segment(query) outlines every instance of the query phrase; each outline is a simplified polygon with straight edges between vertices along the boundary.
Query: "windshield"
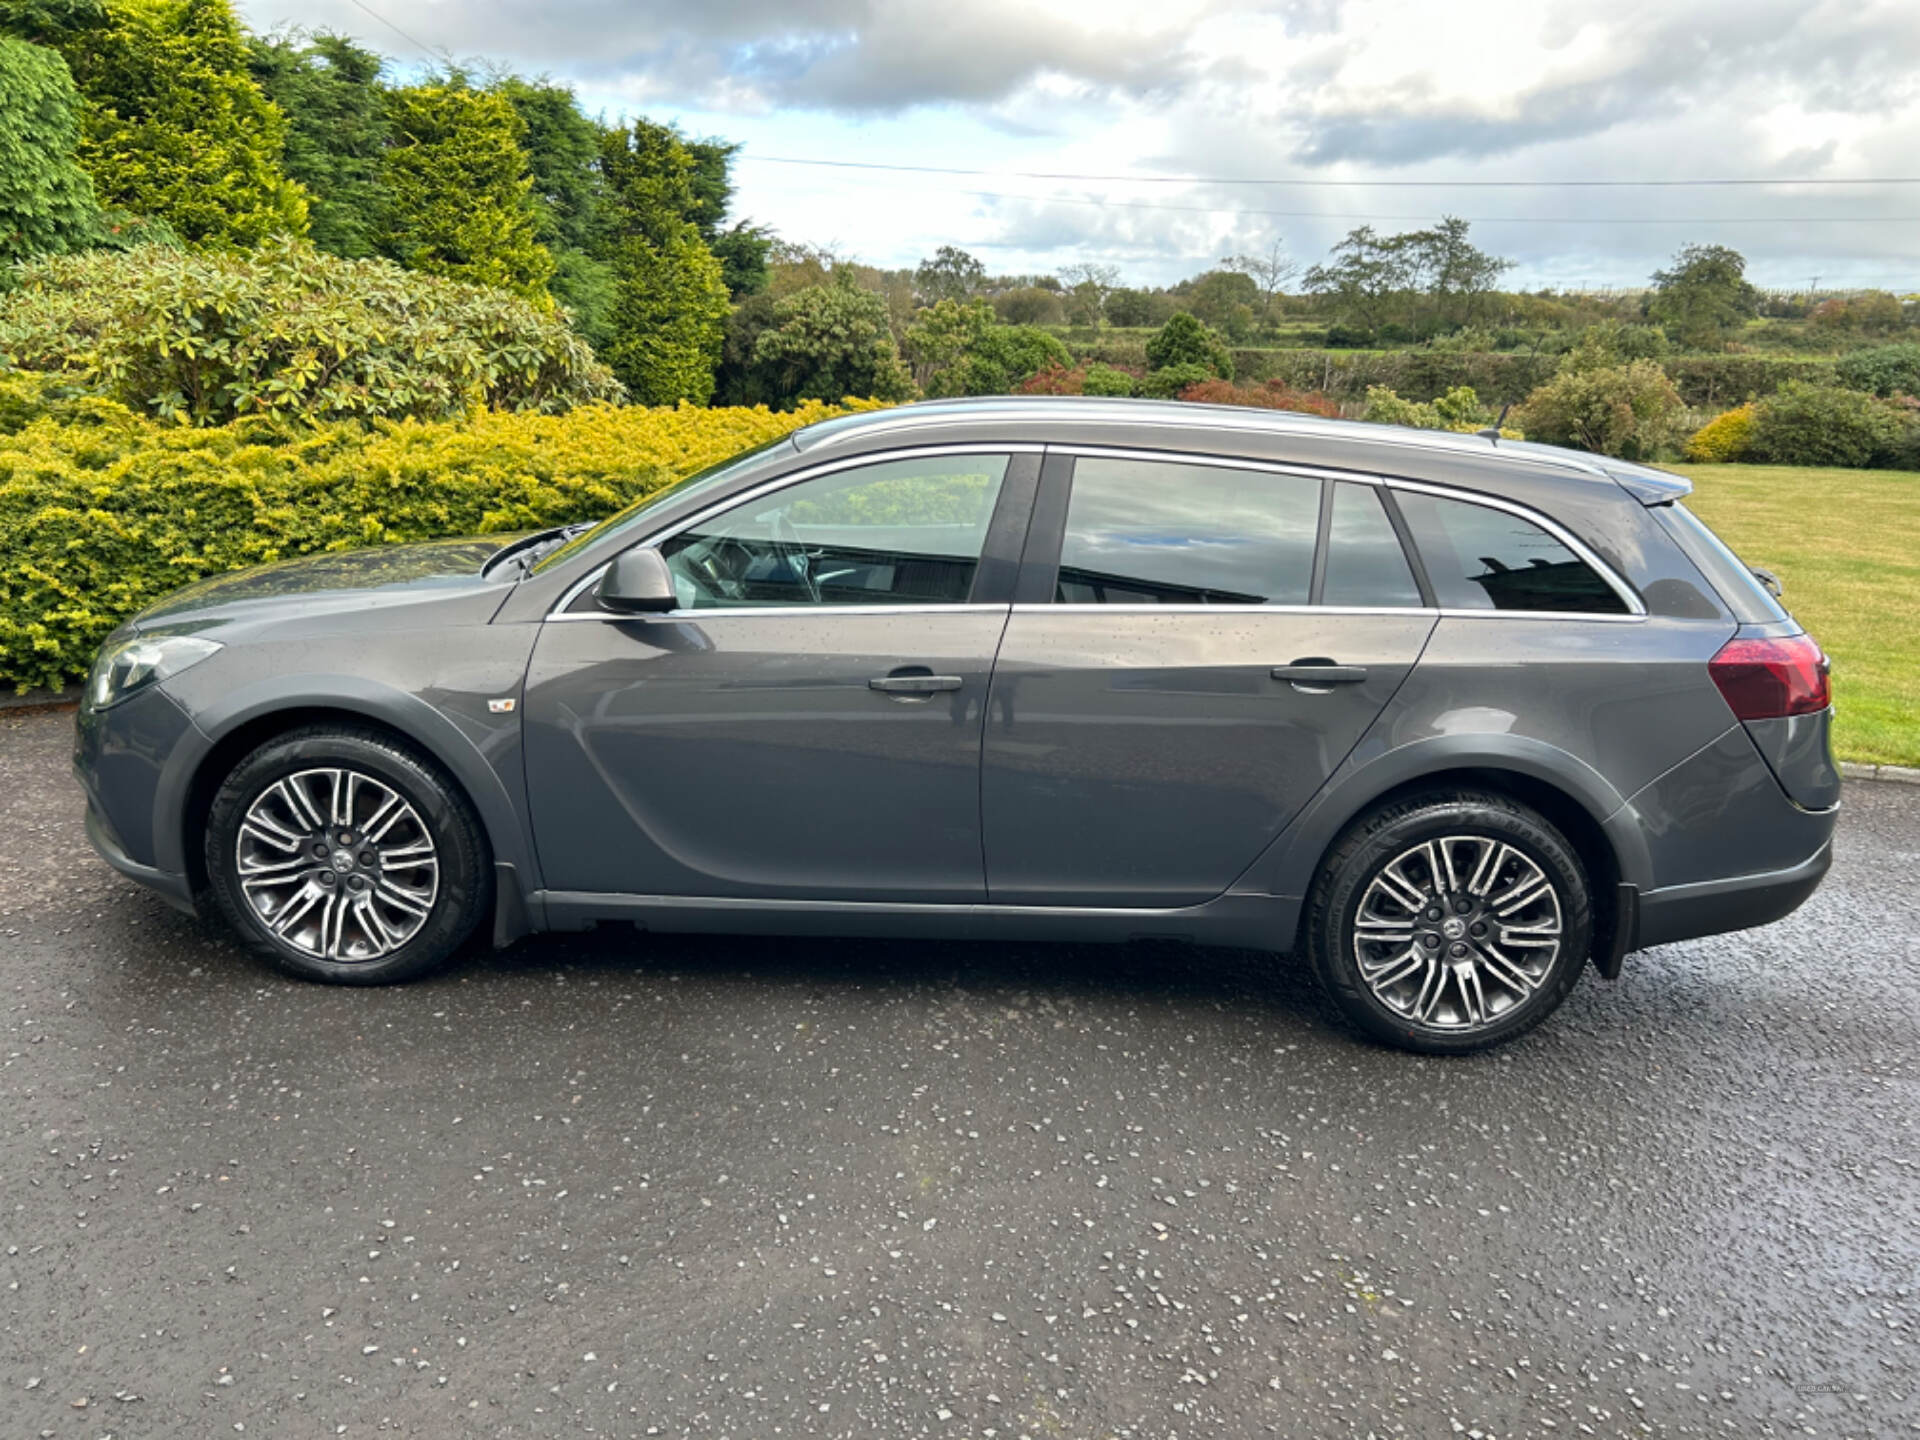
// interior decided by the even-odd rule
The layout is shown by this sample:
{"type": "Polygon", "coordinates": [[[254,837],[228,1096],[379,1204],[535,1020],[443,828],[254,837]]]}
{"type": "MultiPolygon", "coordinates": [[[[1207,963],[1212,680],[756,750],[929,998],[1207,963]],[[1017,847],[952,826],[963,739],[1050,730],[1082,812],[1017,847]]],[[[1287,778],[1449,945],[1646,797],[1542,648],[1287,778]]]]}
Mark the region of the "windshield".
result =
{"type": "Polygon", "coordinates": [[[663,504],[715,486],[747,468],[767,452],[786,443],[788,436],[782,435],[729,458],[650,494],[572,538],[564,545],[541,557],[531,572],[538,574],[562,563],[605,538],[631,527],[653,509],[663,504]]]}

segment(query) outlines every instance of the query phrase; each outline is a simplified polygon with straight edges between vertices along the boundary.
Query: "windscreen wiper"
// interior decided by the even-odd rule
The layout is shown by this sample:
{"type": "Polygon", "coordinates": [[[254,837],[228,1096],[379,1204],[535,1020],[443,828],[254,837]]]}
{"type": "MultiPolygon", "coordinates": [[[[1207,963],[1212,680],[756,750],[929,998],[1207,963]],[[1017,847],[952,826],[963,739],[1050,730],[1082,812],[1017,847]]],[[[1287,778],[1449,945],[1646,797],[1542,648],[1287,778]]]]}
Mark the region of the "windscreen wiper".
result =
{"type": "Polygon", "coordinates": [[[487,563],[484,571],[490,571],[496,566],[506,564],[514,566],[516,579],[524,578],[543,556],[594,526],[598,522],[585,521],[537,532],[509,545],[494,554],[487,563]]]}

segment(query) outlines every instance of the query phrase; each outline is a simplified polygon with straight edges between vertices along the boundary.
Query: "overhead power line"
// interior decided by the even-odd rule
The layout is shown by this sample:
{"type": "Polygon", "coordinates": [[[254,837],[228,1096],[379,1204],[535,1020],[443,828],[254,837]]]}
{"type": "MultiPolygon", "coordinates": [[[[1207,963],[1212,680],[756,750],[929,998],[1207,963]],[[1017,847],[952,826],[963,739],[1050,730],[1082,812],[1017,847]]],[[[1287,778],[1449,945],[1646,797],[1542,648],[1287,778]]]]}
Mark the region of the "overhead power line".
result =
{"type": "MultiPolygon", "coordinates": [[[[1059,204],[1266,218],[1408,221],[1431,222],[1431,213],[1370,213],[1253,209],[1199,206],[1091,198],[1028,195],[957,188],[947,193],[985,199],[1023,201],[1039,204],[1059,204]]],[[[1683,225],[1748,224],[1788,225],[1806,223],[1852,224],[1920,224],[1920,216],[1749,216],[1715,217],[1657,216],[1637,217],[1517,216],[1458,216],[1472,224],[1683,225]]]]}
{"type": "Polygon", "coordinates": [[[353,5],[431,57],[438,59],[444,55],[444,50],[436,50],[430,47],[360,0],[349,0],[353,5]]]}
{"type": "Polygon", "coordinates": [[[1193,184],[1319,188],[1357,187],[1439,189],[1462,188],[1633,188],[1812,186],[1920,186],[1920,177],[1725,177],[1682,179],[1447,180],[1286,178],[1256,178],[1228,176],[1113,174],[1003,170],[762,155],[742,152],[735,158],[765,164],[978,177],[1114,183],[1193,184]]]}

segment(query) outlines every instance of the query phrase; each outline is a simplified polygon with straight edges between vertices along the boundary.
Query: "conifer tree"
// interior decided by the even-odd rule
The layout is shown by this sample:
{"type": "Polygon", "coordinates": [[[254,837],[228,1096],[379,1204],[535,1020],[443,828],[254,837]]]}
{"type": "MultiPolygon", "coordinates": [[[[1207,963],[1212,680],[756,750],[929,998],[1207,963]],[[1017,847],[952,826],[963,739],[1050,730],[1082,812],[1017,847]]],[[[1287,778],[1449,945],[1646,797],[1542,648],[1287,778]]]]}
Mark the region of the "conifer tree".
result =
{"type": "Polygon", "coordinates": [[[391,90],[387,96],[389,143],[385,167],[387,210],[376,238],[381,252],[409,268],[507,290],[531,300],[548,301],[546,286],[554,267],[553,256],[541,243],[520,118],[505,96],[472,88],[462,76],[455,74],[423,84],[391,90]]]}
{"type": "Polygon", "coordinates": [[[667,128],[639,119],[632,126],[603,133],[600,165],[607,193],[609,238],[603,251],[615,274],[616,291],[611,320],[612,337],[602,355],[637,402],[670,405],[684,398],[704,405],[711,397],[730,304],[720,263],[705,244],[695,219],[700,202],[695,189],[695,160],[676,134],[667,128]]]}
{"type": "Polygon", "coordinates": [[[85,102],[79,156],[104,206],[159,221],[188,243],[249,246],[276,234],[305,235],[307,227],[306,195],[283,171],[286,121],[249,74],[247,47],[228,0],[111,0],[104,26],[75,29],[56,38],[85,102]]]}
{"type": "Polygon", "coordinates": [[[80,99],[64,61],[56,51],[0,34],[0,264],[12,263],[37,254],[66,252],[87,247],[99,234],[100,218],[91,180],[77,162],[80,99]]]}

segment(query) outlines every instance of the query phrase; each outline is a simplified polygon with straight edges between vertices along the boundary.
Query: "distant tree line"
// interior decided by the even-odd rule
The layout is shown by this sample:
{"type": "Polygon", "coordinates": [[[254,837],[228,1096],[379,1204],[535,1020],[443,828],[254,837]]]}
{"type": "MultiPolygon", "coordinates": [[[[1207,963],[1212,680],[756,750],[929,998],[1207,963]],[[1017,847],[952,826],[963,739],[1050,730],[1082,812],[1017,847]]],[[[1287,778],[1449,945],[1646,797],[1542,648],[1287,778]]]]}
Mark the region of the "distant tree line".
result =
{"type": "MultiPolygon", "coordinates": [[[[735,145],[636,117],[616,122],[586,114],[569,88],[544,79],[451,64],[401,84],[380,55],[337,33],[248,34],[226,0],[0,0],[0,266],[78,251],[165,246],[211,256],[261,255],[245,283],[295,309],[290,284],[366,284],[377,308],[402,295],[450,293],[394,285],[363,270],[307,266],[283,251],[290,242],[348,262],[375,262],[516,297],[563,332],[513,319],[509,331],[540,335],[543,355],[569,356],[567,326],[619,382],[582,381],[582,394],[622,393],[638,403],[792,404],[853,394],[888,399],[1043,388],[1157,394],[1232,380],[1234,347],[1570,354],[1594,333],[1621,365],[1731,347],[1837,350],[1895,340],[1920,318],[1920,306],[1883,292],[1820,296],[1763,295],[1747,280],[1744,257],[1721,245],[1687,245],[1638,292],[1603,295],[1501,290],[1513,262],[1476,246],[1462,218],[1393,234],[1360,225],[1313,265],[1296,260],[1277,239],[1168,286],[1126,286],[1116,268],[1087,260],[1046,273],[996,275],[967,251],[943,244],[914,267],[883,269],[733,217],[735,145]],[[1154,332],[1123,347],[1108,344],[1113,331],[1154,332]]],[[[141,263],[115,295],[158,293],[173,275],[238,276],[234,267],[141,263]]],[[[48,271],[32,279],[36,345],[65,325],[48,271]]]]}

